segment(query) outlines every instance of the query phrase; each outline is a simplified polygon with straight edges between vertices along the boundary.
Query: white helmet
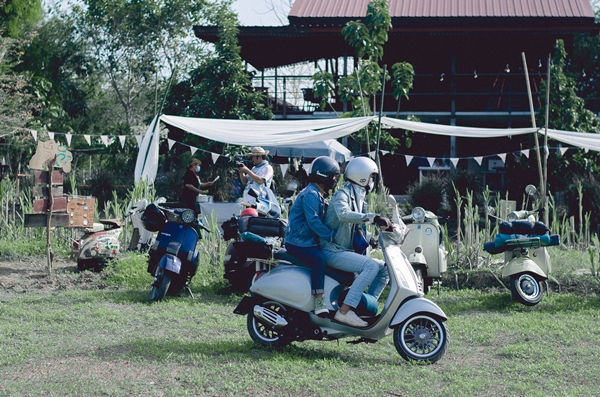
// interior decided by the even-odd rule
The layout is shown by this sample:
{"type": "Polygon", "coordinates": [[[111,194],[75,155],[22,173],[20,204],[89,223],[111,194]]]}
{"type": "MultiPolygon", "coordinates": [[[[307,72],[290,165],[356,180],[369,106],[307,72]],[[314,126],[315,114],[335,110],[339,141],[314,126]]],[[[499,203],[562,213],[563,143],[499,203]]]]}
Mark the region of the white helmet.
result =
{"type": "Polygon", "coordinates": [[[374,178],[379,172],[378,168],[375,162],[369,158],[365,157],[356,157],[347,164],[344,175],[345,179],[362,187],[366,188],[367,192],[373,188],[374,184],[374,178]]]}

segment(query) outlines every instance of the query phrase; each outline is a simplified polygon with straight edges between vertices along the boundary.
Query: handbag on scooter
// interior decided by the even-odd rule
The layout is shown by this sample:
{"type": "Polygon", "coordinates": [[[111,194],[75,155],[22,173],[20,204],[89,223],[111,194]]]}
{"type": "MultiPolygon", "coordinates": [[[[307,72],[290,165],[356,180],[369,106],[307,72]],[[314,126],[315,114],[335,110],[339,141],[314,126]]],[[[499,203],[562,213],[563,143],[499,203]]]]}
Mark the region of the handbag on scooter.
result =
{"type": "Polygon", "coordinates": [[[353,250],[357,253],[361,254],[365,254],[366,250],[369,245],[369,241],[366,239],[365,232],[363,229],[363,225],[356,224],[354,228],[352,243],[353,250]]]}

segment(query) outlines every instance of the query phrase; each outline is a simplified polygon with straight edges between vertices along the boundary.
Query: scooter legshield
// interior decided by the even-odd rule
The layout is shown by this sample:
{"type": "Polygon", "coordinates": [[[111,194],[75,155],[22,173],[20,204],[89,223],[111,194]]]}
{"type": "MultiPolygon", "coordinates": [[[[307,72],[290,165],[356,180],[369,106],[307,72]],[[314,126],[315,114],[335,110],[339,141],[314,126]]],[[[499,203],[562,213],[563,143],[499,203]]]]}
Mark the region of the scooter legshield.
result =
{"type": "Polygon", "coordinates": [[[171,255],[166,254],[162,257],[160,263],[159,261],[159,266],[164,269],[174,273],[179,274],[181,270],[182,263],[180,259],[178,257],[171,255]]]}
{"type": "Polygon", "coordinates": [[[513,275],[527,272],[535,274],[541,276],[539,277],[547,278],[547,274],[543,271],[537,263],[531,259],[524,257],[516,258],[505,265],[502,271],[502,277],[509,277],[513,275]]]}
{"type": "Polygon", "coordinates": [[[390,324],[390,327],[400,324],[412,315],[416,313],[428,313],[439,317],[447,321],[447,317],[441,308],[431,301],[425,298],[416,297],[409,300],[402,304],[394,316],[390,324]]]}

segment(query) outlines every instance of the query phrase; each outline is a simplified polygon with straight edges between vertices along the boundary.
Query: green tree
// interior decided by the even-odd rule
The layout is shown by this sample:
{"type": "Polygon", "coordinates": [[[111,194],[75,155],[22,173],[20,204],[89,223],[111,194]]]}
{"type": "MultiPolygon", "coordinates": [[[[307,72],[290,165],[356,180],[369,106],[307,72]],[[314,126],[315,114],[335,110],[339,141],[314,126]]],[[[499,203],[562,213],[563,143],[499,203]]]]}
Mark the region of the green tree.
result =
{"type": "Polygon", "coordinates": [[[191,77],[181,82],[174,87],[169,98],[168,109],[170,113],[195,117],[233,119],[272,119],[273,115],[270,108],[266,106],[264,94],[253,90],[251,84],[251,75],[245,70],[238,43],[238,21],[236,15],[225,6],[219,9],[215,14],[212,21],[218,28],[219,40],[215,44],[213,54],[202,59],[199,66],[191,73],[191,77]]]}
{"type": "Polygon", "coordinates": [[[197,41],[190,39],[193,33],[192,26],[200,23],[210,8],[208,3],[203,1],[171,0],[138,1],[118,0],[107,2],[103,0],[82,0],[81,3],[75,2],[72,7],[80,34],[87,39],[98,68],[113,92],[114,98],[121,107],[120,118],[127,129],[137,125],[144,125],[156,109],[157,93],[162,91],[177,70],[186,70],[189,65],[201,57],[203,52],[197,41]]]}
{"type": "Polygon", "coordinates": [[[16,38],[22,37],[25,33],[32,29],[37,22],[42,18],[43,10],[41,0],[0,0],[0,28],[0,35],[16,38]]]}
{"type": "MultiPolygon", "coordinates": [[[[366,14],[365,23],[359,20],[347,22],[342,31],[345,41],[353,47],[358,58],[355,73],[339,79],[337,83],[337,89],[340,100],[350,102],[352,110],[343,116],[354,117],[372,115],[377,93],[381,91],[384,72],[379,64],[383,57],[383,47],[388,39],[388,32],[391,27],[391,19],[386,0],[372,0],[368,5],[366,14]]],[[[407,98],[414,79],[414,71],[411,64],[405,62],[392,65],[392,72],[394,76],[392,83],[395,88],[394,95],[398,101],[401,96],[407,98]]],[[[313,83],[315,95],[321,98],[321,108],[323,109],[329,98],[333,97],[334,90],[333,81],[333,76],[327,72],[320,71],[313,75],[313,83]]],[[[353,134],[353,138],[359,142],[366,143],[369,151],[376,128],[371,125],[353,134]]],[[[394,137],[386,130],[382,130],[380,138],[381,146],[393,151],[400,145],[400,141],[394,137]]],[[[386,70],[385,80],[391,80],[389,74],[386,70]]],[[[410,146],[410,138],[404,142],[410,146]]]]}
{"type": "MultiPolygon", "coordinates": [[[[550,95],[548,127],[554,129],[587,133],[600,133],[600,121],[593,112],[585,108],[585,101],[577,95],[577,86],[575,78],[568,75],[567,66],[567,54],[562,40],[557,40],[550,70],[550,95]]],[[[556,191],[563,190],[570,179],[564,176],[580,174],[586,171],[596,173],[600,171],[600,156],[595,152],[586,153],[582,148],[574,154],[567,156],[549,156],[548,170],[552,170],[552,175],[548,175],[550,190],[556,191]]],[[[537,117],[537,123],[541,126],[545,125],[546,106],[544,105],[537,117]]],[[[548,87],[545,80],[540,87],[540,97],[545,98],[548,87]]]]}

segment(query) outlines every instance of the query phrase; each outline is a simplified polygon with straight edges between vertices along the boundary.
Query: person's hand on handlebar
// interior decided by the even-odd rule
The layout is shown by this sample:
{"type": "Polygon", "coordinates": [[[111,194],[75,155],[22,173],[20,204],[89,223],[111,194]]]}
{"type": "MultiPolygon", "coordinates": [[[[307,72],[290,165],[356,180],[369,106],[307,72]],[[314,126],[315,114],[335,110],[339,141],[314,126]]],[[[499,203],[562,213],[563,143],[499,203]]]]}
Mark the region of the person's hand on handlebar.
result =
{"type": "Polygon", "coordinates": [[[379,215],[375,215],[373,222],[378,225],[382,230],[386,231],[388,229],[392,230],[391,229],[393,228],[393,224],[389,219],[379,215]]]}

